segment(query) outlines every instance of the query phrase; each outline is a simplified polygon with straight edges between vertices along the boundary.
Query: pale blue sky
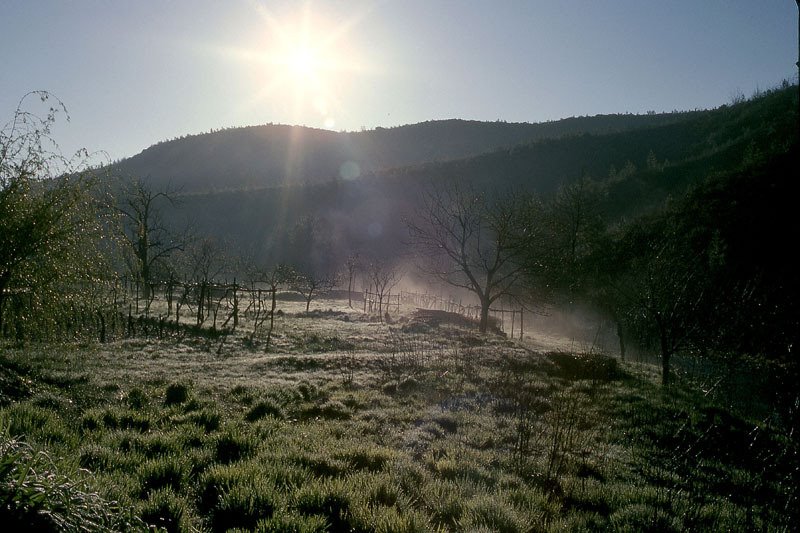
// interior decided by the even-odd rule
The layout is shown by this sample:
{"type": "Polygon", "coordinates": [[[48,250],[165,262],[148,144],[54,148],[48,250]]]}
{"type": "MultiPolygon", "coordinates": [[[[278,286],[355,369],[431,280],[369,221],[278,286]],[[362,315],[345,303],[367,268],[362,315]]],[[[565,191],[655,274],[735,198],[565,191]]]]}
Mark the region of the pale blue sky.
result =
{"type": "Polygon", "coordinates": [[[428,0],[344,0],[320,2],[235,0],[110,1],[96,0],[0,0],[0,121],[5,124],[23,93],[37,89],[49,90],[66,103],[72,121],[55,129],[56,139],[66,153],[81,147],[106,151],[113,160],[132,155],[161,140],[222,127],[273,123],[300,124],[337,130],[355,130],[448,118],[537,122],[581,115],[711,108],[797,76],[797,6],[793,0],[554,0],[550,1],[428,0]]]}

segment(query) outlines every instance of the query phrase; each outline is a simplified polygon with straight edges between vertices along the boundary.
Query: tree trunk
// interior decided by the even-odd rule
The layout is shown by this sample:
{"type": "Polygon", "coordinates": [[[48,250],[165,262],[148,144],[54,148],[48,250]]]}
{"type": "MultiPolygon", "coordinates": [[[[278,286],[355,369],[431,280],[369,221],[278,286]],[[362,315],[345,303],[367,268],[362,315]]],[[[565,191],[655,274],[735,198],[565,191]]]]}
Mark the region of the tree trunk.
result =
{"type": "Polygon", "coordinates": [[[666,386],[670,384],[670,360],[672,352],[670,348],[666,337],[662,333],[661,340],[661,347],[662,369],[662,386],[666,386]]]}
{"type": "Polygon", "coordinates": [[[670,383],[670,355],[667,351],[667,353],[662,353],[662,386],[668,386],[670,383]]]}
{"type": "Polygon", "coordinates": [[[198,327],[201,326],[204,321],[204,314],[205,292],[206,288],[205,286],[205,282],[200,282],[199,287],[200,293],[197,302],[198,307],[196,317],[196,323],[198,327]]]}
{"type": "Polygon", "coordinates": [[[171,317],[172,313],[173,305],[174,287],[175,288],[173,281],[170,279],[168,282],[166,289],[166,296],[167,300],[168,308],[167,318],[171,317]]]}
{"type": "Polygon", "coordinates": [[[238,286],[234,278],[233,297],[233,330],[236,330],[238,323],[238,303],[239,305],[238,298],[238,286]]]}
{"type": "Polygon", "coordinates": [[[618,339],[621,360],[625,361],[626,353],[626,348],[621,321],[615,321],[616,327],[616,331],[618,339]]]}
{"type": "Polygon", "coordinates": [[[611,317],[614,323],[616,330],[616,335],[617,335],[621,359],[624,361],[626,356],[626,348],[623,330],[623,326],[622,321],[616,310],[611,309],[611,317]]]}
{"type": "Polygon", "coordinates": [[[4,289],[0,286],[0,337],[4,336],[3,335],[3,326],[4,322],[3,321],[4,317],[3,312],[6,298],[5,297],[4,289]]]}
{"type": "Polygon", "coordinates": [[[352,307],[352,292],[353,278],[352,273],[349,277],[348,292],[348,305],[351,309],[352,307]]]}
{"type": "Polygon", "coordinates": [[[276,307],[276,298],[277,288],[274,288],[271,292],[271,306],[269,316],[270,320],[265,349],[265,352],[269,350],[271,339],[272,334],[274,326],[274,319],[276,307]]]}
{"type": "Polygon", "coordinates": [[[488,328],[489,311],[490,307],[490,302],[488,298],[481,297],[481,308],[479,329],[480,333],[486,333],[488,328]]]}

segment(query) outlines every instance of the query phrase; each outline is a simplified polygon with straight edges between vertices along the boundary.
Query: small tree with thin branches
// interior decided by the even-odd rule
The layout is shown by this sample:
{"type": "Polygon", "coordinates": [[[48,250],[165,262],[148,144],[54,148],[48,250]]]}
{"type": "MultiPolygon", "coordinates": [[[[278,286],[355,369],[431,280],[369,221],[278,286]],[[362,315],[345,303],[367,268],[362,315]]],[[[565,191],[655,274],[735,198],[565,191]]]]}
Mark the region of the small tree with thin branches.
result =
{"type": "Polygon", "coordinates": [[[116,210],[120,217],[121,232],[131,253],[129,267],[136,280],[141,283],[147,312],[151,301],[151,289],[157,266],[175,252],[183,250],[189,237],[172,231],[164,222],[161,210],[163,201],[172,206],[176,205],[175,192],[171,190],[155,191],[141,180],[133,180],[123,193],[116,206],[116,210]]]}
{"type": "Polygon", "coordinates": [[[306,304],[306,312],[310,311],[310,304],[314,296],[323,293],[328,292],[335,287],[338,279],[336,273],[321,273],[311,269],[295,270],[290,283],[291,289],[301,294],[306,304]]]}
{"type": "Polygon", "coordinates": [[[345,265],[348,281],[348,306],[352,308],[352,293],[353,285],[355,281],[355,277],[361,267],[361,262],[359,252],[355,252],[350,254],[346,260],[345,265]]]}
{"type": "Polygon", "coordinates": [[[448,186],[435,188],[423,195],[421,208],[417,211],[415,219],[407,221],[411,242],[418,252],[418,264],[422,270],[455,287],[466,289],[477,296],[481,308],[479,329],[483,334],[487,330],[490,306],[499,298],[504,296],[516,298],[518,286],[522,279],[523,270],[517,261],[524,247],[520,245],[520,235],[524,235],[526,230],[520,223],[521,202],[527,200],[526,196],[509,194],[503,197],[490,197],[484,193],[453,183],[448,186]]]}
{"type": "Polygon", "coordinates": [[[402,278],[402,273],[399,267],[391,264],[379,259],[375,259],[369,262],[367,269],[367,275],[372,286],[375,290],[378,300],[378,310],[381,322],[383,320],[383,304],[394,287],[399,283],[402,278]]]}
{"type": "Polygon", "coordinates": [[[253,340],[259,328],[265,320],[269,320],[265,350],[269,349],[273,332],[275,315],[277,304],[277,294],[280,289],[286,285],[291,283],[295,276],[295,271],[290,267],[284,264],[275,264],[268,268],[254,272],[252,276],[256,282],[267,284],[270,295],[270,307],[266,314],[260,316],[260,302],[256,305],[258,306],[254,321],[255,323],[251,341],[253,340]]]}

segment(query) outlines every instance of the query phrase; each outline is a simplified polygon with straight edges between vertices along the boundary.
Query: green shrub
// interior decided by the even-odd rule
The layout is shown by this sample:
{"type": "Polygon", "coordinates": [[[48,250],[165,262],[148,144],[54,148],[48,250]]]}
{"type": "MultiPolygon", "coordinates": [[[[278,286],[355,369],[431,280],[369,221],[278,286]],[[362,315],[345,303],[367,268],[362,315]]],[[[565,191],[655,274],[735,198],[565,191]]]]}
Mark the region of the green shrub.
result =
{"type": "Polygon", "coordinates": [[[63,412],[72,407],[72,401],[65,397],[48,391],[44,391],[35,395],[30,401],[31,404],[44,409],[57,412],[63,412]]]}
{"type": "Polygon", "coordinates": [[[189,399],[190,393],[190,386],[185,383],[172,383],[167,388],[165,394],[164,404],[168,406],[183,404],[189,399]]]}
{"type": "Polygon", "coordinates": [[[95,473],[102,472],[118,472],[135,473],[146,460],[145,456],[139,451],[141,446],[139,442],[140,434],[126,430],[105,433],[97,443],[88,443],[79,449],[79,459],[86,462],[86,468],[90,468],[93,464],[97,469],[95,473]]]}
{"type": "Polygon", "coordinates": [[[166,434],[162,432],[153,432],[141,436],[137,441],[137,450],[144,454],[148,458],[171,455],[177,455],[181,454],[183,450],[179,435],[174,433],[170,434],[166,434]]]}
{"type": "Polygon", "coordinates": [[[285,418],[285,414],[279,405],[270,399],[266,399],[258,402],[251,408],[245,416],[246,421],[253,422],[259,420],[267,416],[270,416],[277,419],[281,419],[285,418]]]}
{"type": "Polygon", "coordinates": [[[152,421],[150,417],[147,413],[140,412],[132,413],[126,410],[118,408],[110,408],[102,412],[101,419],[103,426],[109,429],[132,429],[143,433],[149,431],[152,425],[152,421]]]}
{"type": "Polygon", "coordinates": [[[325,518],[330,529],[334,531],[345,531],[350,529],[349,518],[351,504],[350,495],[340,480],[326,480],[305,485],[295,495],[295,507],[301,513],[307,515],[319,515],[325,518]]]}
{"type": "Polygon", "coordinates": [[[195,398],[191,398],[182,405],[183,413],[190,413],[198,411],[207,407],[208,406],[207,402],[203,402],[195,398]]]}
{"type": "Polygon", "coordinates": [[[251,405],[255,399],[253,392],[247,387],[243,385],[237,385],[230,390],[229,395],[236,401],[244,405],[251,405]]]}
{"type": "Polygon", "coordinates": [[[453,458],[445,457],[433,460],[430,464],[430,467],[432,471],[444,479],[453,480],[459,475],[460,471],[459,462],[453,458]]]}
{"type": "Polygon", "coordinates": [[[350,418],[351,414],[348,408],[341,402],[337,400],[328,400],[316,409],[318,416],[329,419],[337,419],[341,420],[350,418]]]}
{"type": "Polygon", "coordinates": [[[257,443],[253,435],[240,428],[232,428],[217,436],[215,444],[215,457],[218,462],[226,464],[244,459],[252,455],[256,449],[257,443]]]}
{"type": "Polygon", "coordinates": [[[141,508],[140,515],[143,521],[148,525],[170,533],[190,532],[189,507],[186,501],[168,489],[159,489],[150,493],[148,499],[141,508]]]}
{"type": "Polygon", "coordinates": [[[30,396],[33,391],[34,375],[29,363],[27,360],[18,361],[14,358],[10,357],[10,353],[4,351],[0,351],[0,407],[6,406],[13,402],[20,401],[30,396]]]}
{"type": "Polygon", "coordinates": [[[301,452],[294,455],[291,459],[294,464],[306,469],[316,476],[321,477],[335,477],[349,472],[350,466],[346,461],[330,457],[324,452],[301,452]]]}
{"type": "Polygon", "coordinates": [[[364,510],[356,509],[353,513],[353,530],[362,531],[374,531],[378,533],[420,533],[432,531],[430,520],[423,514],[413,509],[403,510],[392,507],[377,506],[368,508],[364,510]]]}
{"type": "Polygon", "coordinates": [[[184,451],[184,457],[189,466],[188,475],[189,479],[193,481],[197,479],[201,474],[214,464],[214,451],[207,448],[196,448],[184,451]]]}
{"type": "Polygon", "coordinates": [[[237,493],[229,497],[228,507],[221,506],[226,496],[238,486],[249,488],[259,487],[265,498],[269,496],[271,501],[274,496],[276,503],[278,491],[294,491],[296,487],[305,485],[309,480],[309,476],[306,471],[299,467],[287,465],[282,462],[264,461],[259,458],[228,465],[215,464],[200,475],[196,485],[197,507],[202,515],[211,515],[216,509],[222,513],[219,520],[225,521],[224,516],[226,511],[241,494],[237,493]]]}
{"type": "Polygon", "coordinates": [[[79,425],[81,433],[96,431],[104,426],[104,424],[101,410],[88,410],[82,414],[79,425]]]}
{"type": "Polygon", "coordinates": [[[459,423],[455,416],[448,413],[446,413],[433,418],[433,422],[435,422],[444,432],[449,433],[455,433],[458,429],[459,423]]]}
{"type": "Polygon", "coordinates": [[[407,458],[393,461],[388,467],[388,470],[393,479],[397,481],[401,489],[408,494],[419,494],[423,487],[431,482],[430,478],[422,467],[418,463],[407,458]]]}
{"type": "Polygon", "coordinates": [[[296,386],[297,390],[300,394],[304,401],[308,401],[312,400],[318,392],[318,388],[307,380],[303,379],[296,386]]]}
{"type": "Polygon", "coordinates": [[[513,506],[497,495],[481,495],[467,503],[464,514],[459,524],[459,530],[473,530],[481,527],[500,533],[514,533],[531,530],[532,526],[523,515],[516,510],[513,506]]]}
{"type": "Polygon", "coordinates": [[[207,514],[218,504],[222,494],[237,482],[246,482],[250,479],[250,475],[244,475],[247,471],[239,465],[214,465],[201,475],[197,487],[197,507],[203,515],[207,514]]]}
{"type": "Polygon", "coordinates": [[[679,521],[674,517],[668,515],[660,507],[644,504],[631,504],[624,507],[613,513],[609,518],[610,523],[614,530],[622,532],[651,531],[668,532],[683,530],[679,521]]]}
{"type": "Polygon", "coordinates": [[[129,408],[137,410],[141,409],[145,407],[149,404],[149,399],[146,393],[142,389],[134,387],[130,390],[125,397],[125,401],[129,408]]]}
{"type": "Polygon", "coordinates": [[[272,400],[278,404],[284,407],[299,403],[305,400],[304,399],[303,395],[296,387],[286,386],[272,387],[266,394],[267,398],[272,400]]]}
{"type": "Polygon", "coordinates": [[[104,471],[112,469],[115,464],[116,453],[108,448],[97,444],[89,444],[81,447],[79,451],[79,462],[81,467],[92,471],[99,470],[104,471]]]}
{"type": "Polygon", "coordinates": [[[226,531],[233,528],[253,529],[260,520],[270,518],[280,503],[280,499],[273,487],[269,486],[263,479],[255,479],[245,484],[235,483],[221,494],[216,505],[210,511],[210,522],[214,531],[226,531]]]}
{"type": "Polygon", "coordinates": [[[436,524],[447,528],[451,530],[456,528],[462,516],[464,508],[464,497],[457,484],[453,482],[441,480],[435,480],[422,487],[421,498],[425,508],[436,524]]]}
{"type": "Polygon", "coordinates": [[[400,392],[409,392],[418,389],[420,385],[419,381],[413,376],[406,376],[399,381],[397,388],[400,392]]]}
{"type": "Polygon", "coordinates": [[[268,519],[261,520],[256,524],[255,533],[270,533],[274,532],[291,533],[320,533],[328,531],[325,519],[320,516],[302,516],[285,512],[280,512],[268,519]]]}
{"type": "Polygon", "coordinates": [[[508,489],[505,493],[506,498],[512,505],[523,513],[532,520],[536,520],[541,524],[545,524],[551,522],[562,510],[562,501],[549,497],[546,493],[538,489],[525,484],[517,487],[508,489]]]}
{"type": "Polygon", "coordinates": [[[608,521],[597,513],[571,510],[569,514],[550,524],[550,529],[554,531],[579,531],[584,532],[617,531],[609,526],[608,521]]]}
{"type": "Polygon", "coordinates": [[[60,444],[76,444],[77,437],[56,414],[49,410],[26,403],[11,405],[5,412],[8,422],[8,435],[13,436],[22,436],[41,443],[60,444]]]}
{"type": "Polygon", "coordinates": [[[221,418],[219,413],[210,409],[202,409],[202,410],[192,413],[189,418],[191,422],[204,429],[205,432],[209,433],[218,430],[220,426],[221,418]]]}
{"type": "Polygon", "coordinates": [[[336,455],[336,457],[345,460],[351,465],[352,469],[376,472],[381,471],[387,463],[394,459],[397,454],[388,448],[384,448],[374,445],[368,445],[363,447],[358,447],[336,455]]]}
{"type": "Polygon", "coordinates": [[[186,486],[188,478],[188,467],[184,461],[180,458],[167,456],[149,460],[142,465],[139,471],[139,475],[141,490],[141,495],[144,496],[153,491],[164,488],[170,488],[176,492],[180,492],[186,486]]]}

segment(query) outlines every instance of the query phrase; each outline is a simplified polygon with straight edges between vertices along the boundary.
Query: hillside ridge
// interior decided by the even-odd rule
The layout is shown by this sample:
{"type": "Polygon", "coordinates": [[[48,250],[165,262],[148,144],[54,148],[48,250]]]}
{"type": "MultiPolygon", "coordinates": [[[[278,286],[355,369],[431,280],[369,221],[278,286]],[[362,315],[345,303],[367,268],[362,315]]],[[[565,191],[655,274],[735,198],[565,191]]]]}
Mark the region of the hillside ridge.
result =
{"type": "Polygon", "coordinates": [[[698,112],[643,115],[599,115],[592,117],[572,117],[556,121],[533,123],[486,122],[460,119],[437,120],[402,126],[353,132],[335,132],[311,127],[276,124],[227,128],[206,133],[189,135],[152,145],[136,155],[114,163],[105,169],[115,175],[150,179],[156,184],[171,183],[189,192],[235,189],[296,183],[314,183],[338,177],[353,178],[365,174],[434,162],[447,162],[547,139],[554,139],[583,134],[604,134],[674,123],[689,119],[698,112]]]}

